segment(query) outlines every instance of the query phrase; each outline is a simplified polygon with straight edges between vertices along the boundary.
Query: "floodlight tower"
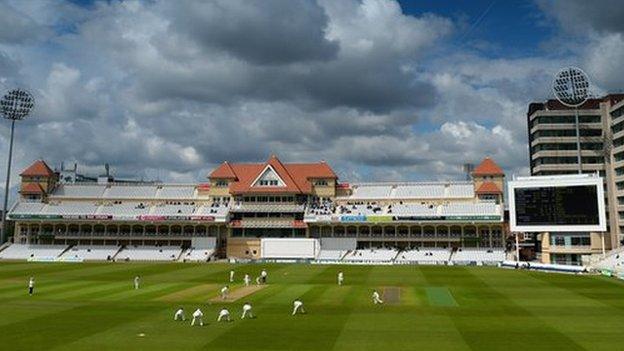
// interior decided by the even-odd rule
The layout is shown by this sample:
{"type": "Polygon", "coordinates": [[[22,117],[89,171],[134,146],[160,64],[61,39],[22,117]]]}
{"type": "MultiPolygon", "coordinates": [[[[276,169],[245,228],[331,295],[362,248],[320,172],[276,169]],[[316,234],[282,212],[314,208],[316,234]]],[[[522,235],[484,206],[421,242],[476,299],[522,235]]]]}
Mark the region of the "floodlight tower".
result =
{"type": "Polygon", "coordinates": [[[560,70],[557,74],[553,82],[553,91],[557,100],[567,107],[574,107],[575,115],[576,140],[577,148],[577,152],[578,174],[582,173],[582,166],[581,149],[578,107],[587,101],[588,97],[589,84],[589,80],[587,76],[580,68],[574,67],[570,67],[560,70]]]}
{"type": "Polygon", "coordinates": [[[32,95],[25,90],[19,88],[10,90],[0,99],[0,114],[2,114],[4,118],[11,121],[10,141],[9,146],[7,171],[6,175],[5,192],[2,216],[2,231],[0,234],[0,244],[4,243],[7,236],[7,231],[8,225],[6,220],[7,216],[7,210],[9,193],[11,165],[12,161],[12,153],[14,136],[15,122],[26,118],[32,110],[34,106],[34,99],[32,95]]]}

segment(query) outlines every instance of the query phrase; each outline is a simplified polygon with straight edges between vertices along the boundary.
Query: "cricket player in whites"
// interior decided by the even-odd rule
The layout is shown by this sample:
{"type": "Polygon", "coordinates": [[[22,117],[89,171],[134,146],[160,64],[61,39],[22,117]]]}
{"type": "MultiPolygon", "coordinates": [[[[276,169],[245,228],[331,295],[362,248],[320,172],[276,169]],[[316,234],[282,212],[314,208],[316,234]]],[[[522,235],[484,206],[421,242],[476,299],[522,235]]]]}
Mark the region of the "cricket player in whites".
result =
{"type": "Polygon", "coordinates": [[[138,290],[140,287],[140,278],[139,276],[135,276],[134,281],[134,286],[135,290],[138,290]]]}
{"type": "Polygon", "coordinates": [[[229,282],[232,283],[234,282],[234,274],[235,274],[234,270],[231,270],[229,276],[229,282]]]}
{"type": "Polygon", "coordinates": [[[241,319],[245,319],[245,317],[254,318],[254,316],[252,312],[252,307],[250,303],[248,302],[247,302],[242,306],[243,312],[241,318],[241,319]]]}
{"type": "Polygon", "coordinates": [[[34,289],[34,277],[31,276],[29,279],[28,285],[28,289],[29,295],[33,295],[34,289]]]}
{"type": "Polygon", "coordinates": [[[179,321],[177,320],[186,321],[184,310],[181,306],[175,313],[174,316],[174,321],[179,321]]]}
{"type": "Polygon", "coordinates": [[[306,313],[303,306],[303,302],[299,299],[296,299],[293,304],[294,309],[293,310],[292,314],[293,316],[299,312],[304,314],[305,313],[306,313]]]}
{"type": "Polygon", "coordinates": [[[343,285],[344,279],[344,275],[342,271],[341,270],[338,274],[338,285],[341,286],[343,285]]]}
{"type": "Polygon", "coordinates": [[[224,306],[219,313],[217,320],[219,322],[224,321],[226,321],[231,322],[230,313],[224,306]]]}
{"type": "Polygon", "coordinates": [[[380,298],[380,294],[376,291],[378,290],[373,290],[372,299],[374,304],[383,304],[383,302],[380,298]]]}
{"type": "Polygon", "coordinates": [[[249,275],[250,274],[245,274],[244,277],[244,284],[245,286],[249,286],[251,281],[251,279],[249,275]]]}
{"type": "Polygon", "coordinates": [[[226,285],[220,290],[222,299],[225,300],[226,300],[229,294],[229,287],[226,285]]]}
{"type": "Polygon", "coordinates": [[[266,284],[267,276],[268,275],[266,271],[266,270],[263,269],[261,272],[261,280],[262,284],[266,284]]]}
{"type": "Polygon", "coordinates": [[[192,315],[191,327],[192,326],[194,326],[197,320],[199,323],[200,326],[203,326],[203,315],[202,311],[198,308],[192,315]]]}

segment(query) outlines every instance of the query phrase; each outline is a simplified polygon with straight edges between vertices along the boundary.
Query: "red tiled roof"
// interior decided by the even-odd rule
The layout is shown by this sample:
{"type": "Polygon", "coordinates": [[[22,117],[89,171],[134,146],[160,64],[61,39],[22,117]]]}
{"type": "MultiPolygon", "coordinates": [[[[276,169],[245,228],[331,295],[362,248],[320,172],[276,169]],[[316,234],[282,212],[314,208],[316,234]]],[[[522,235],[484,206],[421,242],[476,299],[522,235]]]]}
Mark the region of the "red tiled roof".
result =
{"type": "Polygon", "coordinates": [[[25,183],[27,184],[23,185],[20,191],[21,194],[42,194],[45,192],[44,191],[40,184],[34,183],[25,183]]]}
{"type": "Polygon", "coordinates": [[[19,175],[22,176],[52,176],[54,173],[45,162],[46,161],[41,160],[37,160],[27,168],[19,175]]]}
{"type": "Polygon", "coordinates": [[[209,178],[220,178],[235,179],[236,175],[229,163],[226,160],[209,175],[209,178]]]}
{"type": "Polygon", "coordinates": [[[484,182],[476,191],[477,194],[501,194],[502,192],[495,183],[491,182],[484,182]]]}
{"type": "Polygon", "coordinates": [[[504,175],[504,173],[500,167],[491,159],[491,158],[487,157],[473,170],[472,174],[477,176],[486,175],[504,175]]]}
{"type": "Polygon", "coordinates": [[[324,162],[315,163],[283,164],[277,157],[273,155],[264,163],[236,163],[230,164],[225,162],[209,175],[210,179],[219,178],[227,178],[236,180],[230,185],[230,192],[234,194],[243,193],[310,193],[312,189],[312,185],[309,179],[320,178],[338,178],[331,168],[324,162]],[[276,187],[252,187],[253,183],[269,165],[284,182],[286,186],[276,187]]]}

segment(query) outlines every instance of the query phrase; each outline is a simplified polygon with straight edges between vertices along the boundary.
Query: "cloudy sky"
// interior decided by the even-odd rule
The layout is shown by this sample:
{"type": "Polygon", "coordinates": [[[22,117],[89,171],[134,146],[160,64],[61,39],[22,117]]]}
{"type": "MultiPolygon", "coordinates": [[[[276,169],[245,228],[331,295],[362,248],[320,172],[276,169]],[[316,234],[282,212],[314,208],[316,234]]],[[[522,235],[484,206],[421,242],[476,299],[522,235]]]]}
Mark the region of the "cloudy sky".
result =
{"type": "MultiPolygon", "coordinates": [[[[101,172],[101,164],[110,163],[116,175],[182,182],[204,181],[206,174],[221,161],[263,161],[273,152],[288,162],[328,160],[344,180],[451,179],[461,177],[461,165],[491,155],[509,173],[527,173],[526,111],[528,102],[549,98],[551,77],[564,65],[578,65],[591,75],[594,95],[624,89],[624,6],[618,1],[453,1],[331,0],[99,1],[70,1],[0,0],[0,88],[26,87],[36,95],[37,107],[30,119],[18,124],[14,176],[34,159],[43,158],[54,164],[79,162],[82,171],[101,172]]],[[[4,178],[10,124],[0,123],[0,178],[4,178]]]]}

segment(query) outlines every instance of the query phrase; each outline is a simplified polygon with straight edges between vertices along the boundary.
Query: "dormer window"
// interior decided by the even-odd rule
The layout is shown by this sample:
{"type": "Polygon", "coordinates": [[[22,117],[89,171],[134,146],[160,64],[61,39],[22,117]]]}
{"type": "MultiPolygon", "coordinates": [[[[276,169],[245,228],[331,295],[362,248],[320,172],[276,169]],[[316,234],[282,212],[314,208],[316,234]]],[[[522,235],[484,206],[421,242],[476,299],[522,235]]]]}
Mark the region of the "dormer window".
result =
{"type": "Polygon", "coordinates": [[[315,181],[315,186],[326,186],[328,185],[327,180],[323,179],[322,179],[315,181]]]}
{"type": "Polygon", "coordinates": [[[268,165],[257,179],[254,181],[253,186],[264,187],[284,187],[286,186],[285,182],[284,182],[270,165],[268,165]]]}
{"type": "Polygon", "coordinates": [[[215,185],[217,187],[226,187],[228,186],[228,182],[224,180],[218,180],[215,185]]]}

